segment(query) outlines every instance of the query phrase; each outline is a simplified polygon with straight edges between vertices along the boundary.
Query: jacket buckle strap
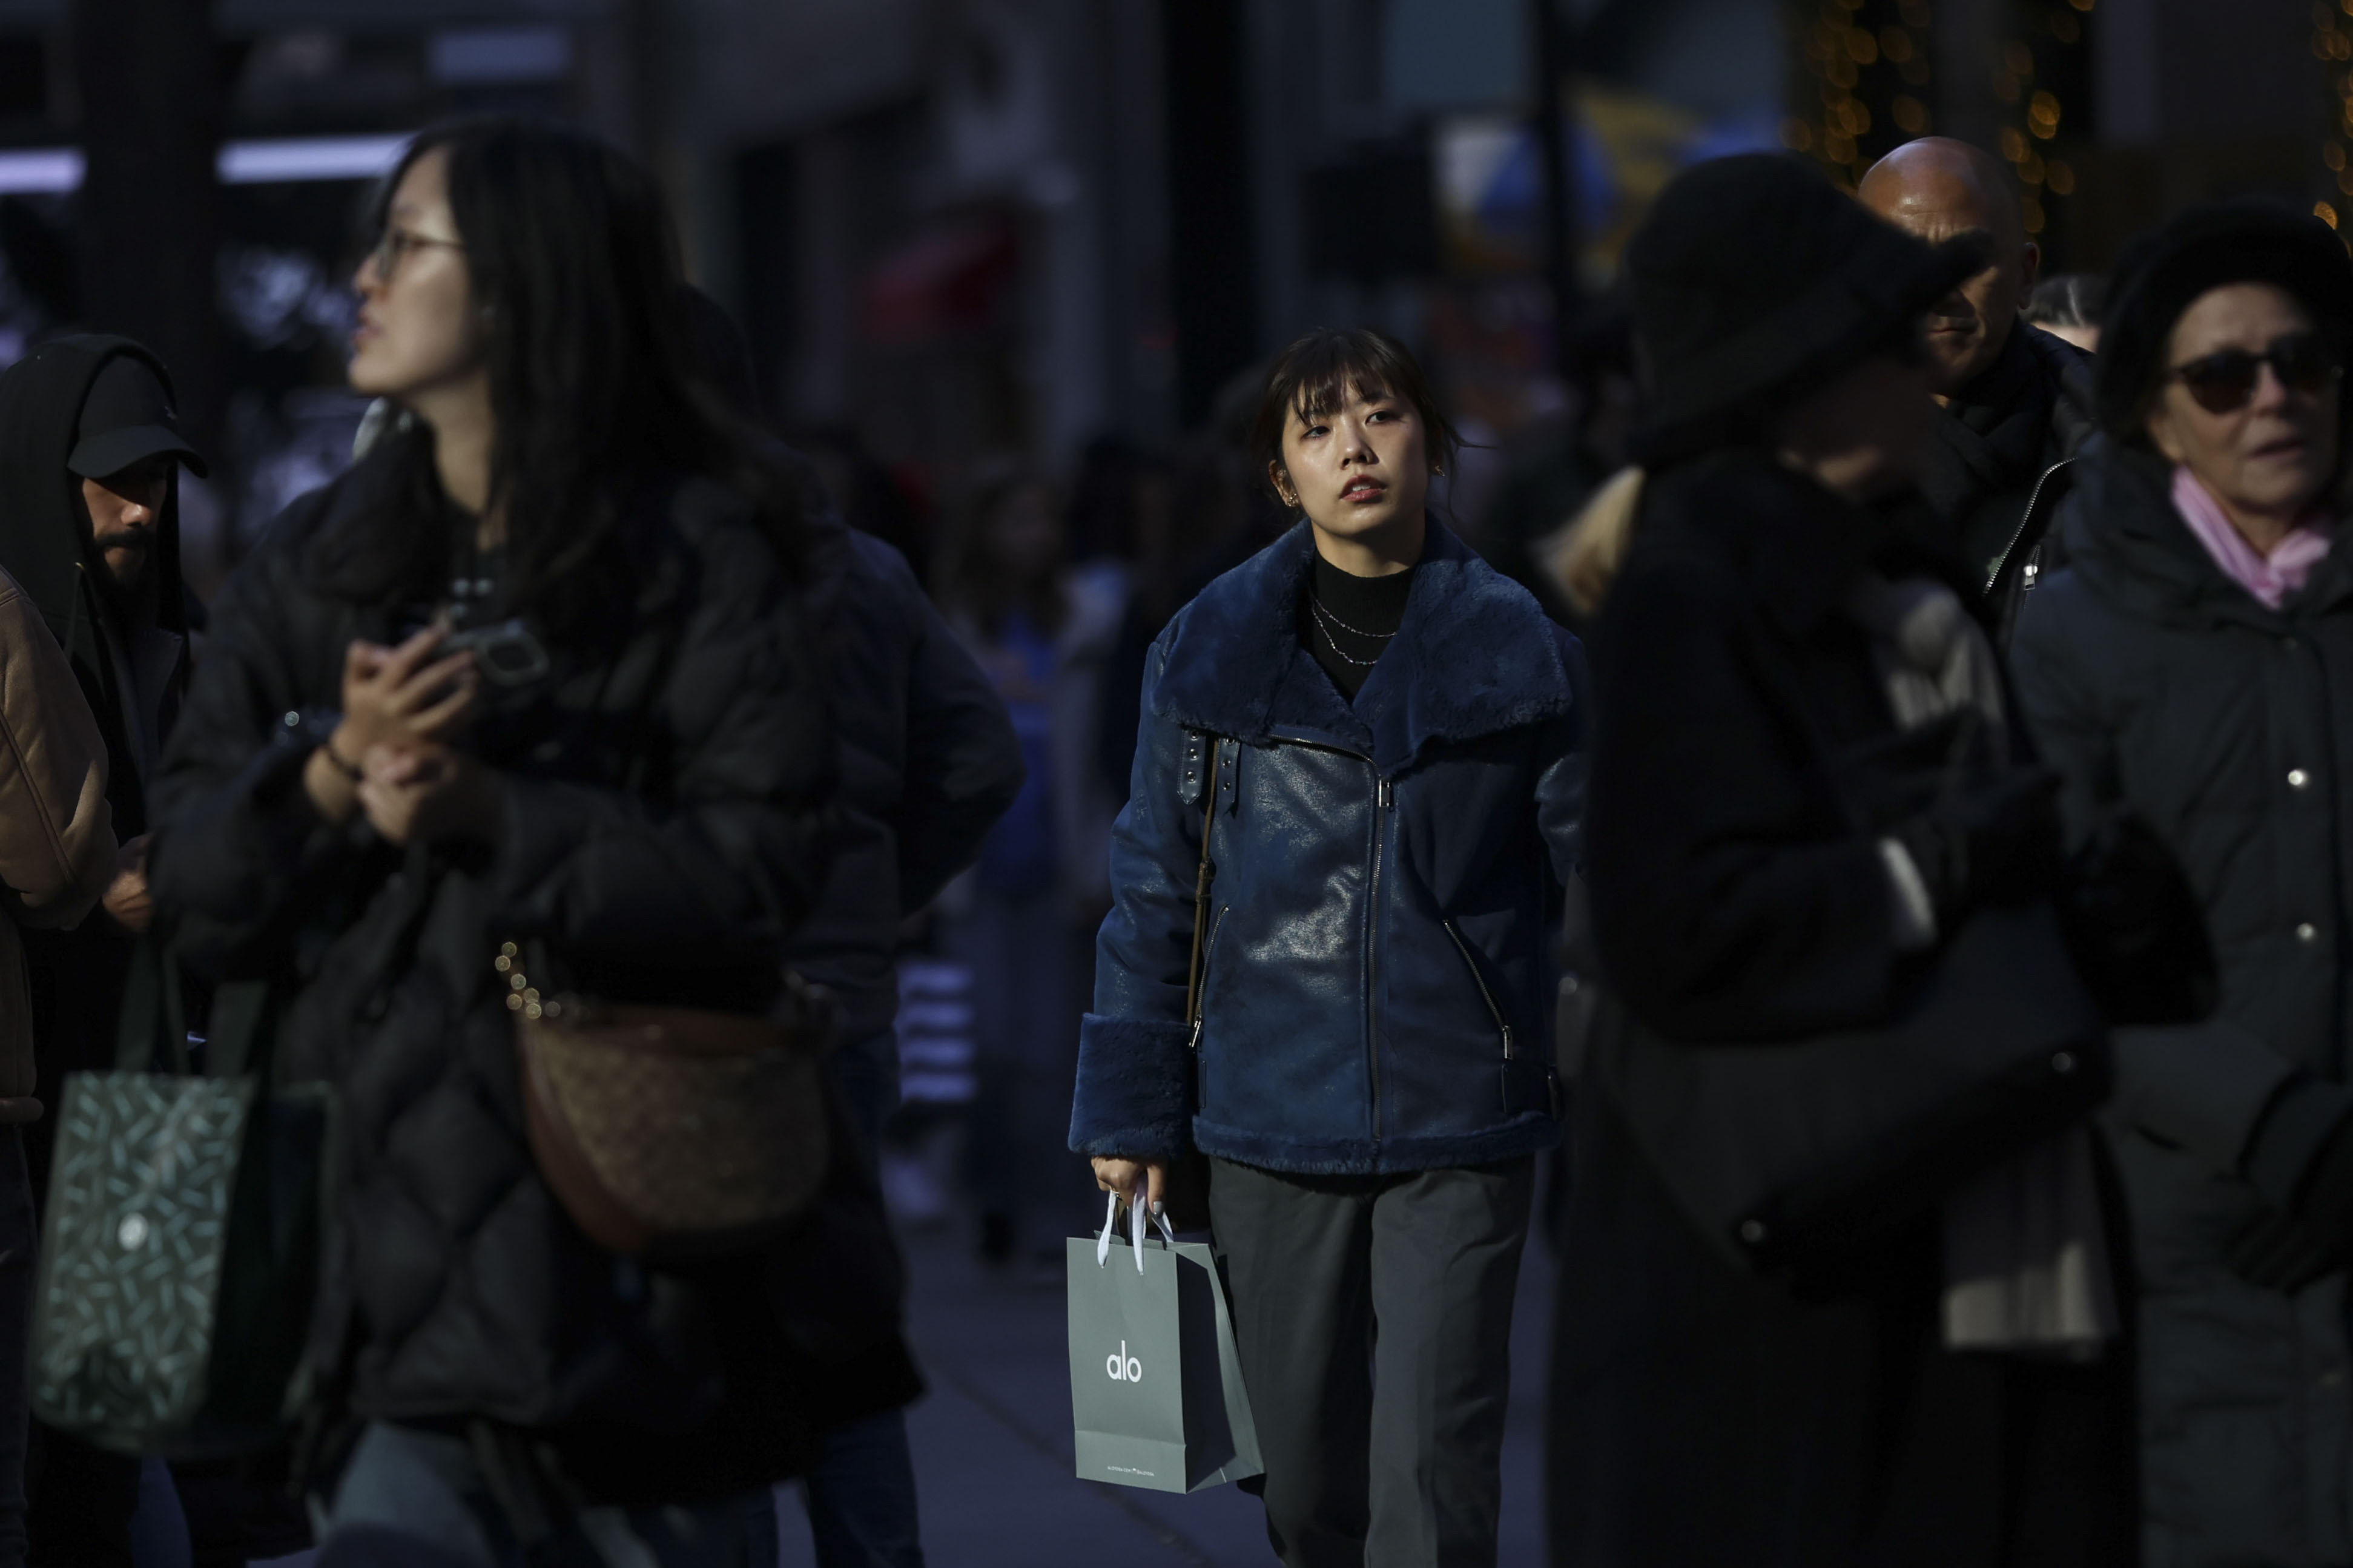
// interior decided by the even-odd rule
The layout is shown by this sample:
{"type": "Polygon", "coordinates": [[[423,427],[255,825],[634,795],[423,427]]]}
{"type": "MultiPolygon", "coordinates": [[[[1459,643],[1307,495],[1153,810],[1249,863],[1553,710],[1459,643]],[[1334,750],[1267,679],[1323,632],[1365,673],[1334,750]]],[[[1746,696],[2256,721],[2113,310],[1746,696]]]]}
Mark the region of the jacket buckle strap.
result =
{"type": "Polygon", "coordinates": [[[1187,732],[1180,792],[1181,800],[1187,807],[1199,807],[1207,796],[1205,784],[1208,772],[1204,753],[1208,749],[1203,733],[1197,731],[1187,732]]]}

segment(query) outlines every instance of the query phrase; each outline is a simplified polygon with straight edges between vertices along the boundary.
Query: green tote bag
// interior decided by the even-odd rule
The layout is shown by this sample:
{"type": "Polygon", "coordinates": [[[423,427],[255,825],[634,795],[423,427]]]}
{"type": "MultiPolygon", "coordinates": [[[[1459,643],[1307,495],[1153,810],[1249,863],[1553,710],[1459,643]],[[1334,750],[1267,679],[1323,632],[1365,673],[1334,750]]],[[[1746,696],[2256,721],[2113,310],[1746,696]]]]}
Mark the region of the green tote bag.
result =
{"type": "Polygon", "coordinates": [[[68,1075],[60,1107],[32,1323],[32,1409],[45,1423],[114,1451],[193,1459],[264,1448],[283,1436],[300,1397],[295,1383],[316,1283],[330,1098],[323,1085],[278,1086],[270,1081],[275,996],[266,982],[231,982],[216,994],[203,1071],[192,1068],[176,965],[167,949],[152,940],[141,944],[126,990],[118,1070],[68,1075]]]}

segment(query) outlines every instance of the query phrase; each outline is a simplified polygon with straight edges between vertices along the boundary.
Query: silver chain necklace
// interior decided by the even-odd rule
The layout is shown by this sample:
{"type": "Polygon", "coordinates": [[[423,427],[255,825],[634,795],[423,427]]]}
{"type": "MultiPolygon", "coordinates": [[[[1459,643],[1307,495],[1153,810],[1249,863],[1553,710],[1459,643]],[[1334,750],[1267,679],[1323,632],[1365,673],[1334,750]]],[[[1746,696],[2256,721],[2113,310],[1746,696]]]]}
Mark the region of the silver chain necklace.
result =
{"type": "Polygon", "coordinates": [[[1320,601],[1311,594],[1310,604],[1329,647],[1335,655],[1352,666],[1368,668],[1377,662],[1377,653],[1373,659],[1358,659],[1339,648],[1332,631],[1335,627],[1367,640],[1386,642],[1393,638],[1396,633],[1377,634],[1365,632],[1347,625],[1324,607],[1320,601]]]}

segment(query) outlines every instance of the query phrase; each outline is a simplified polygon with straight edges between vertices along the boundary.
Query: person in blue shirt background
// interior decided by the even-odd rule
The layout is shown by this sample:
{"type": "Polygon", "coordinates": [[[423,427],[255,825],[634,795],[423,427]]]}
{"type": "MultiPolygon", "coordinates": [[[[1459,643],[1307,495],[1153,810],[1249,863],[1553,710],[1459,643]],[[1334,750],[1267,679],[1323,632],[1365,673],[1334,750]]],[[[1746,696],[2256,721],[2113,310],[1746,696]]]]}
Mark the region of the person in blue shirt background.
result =
{"type": "Polygon", "coordinates": [[[1069,567],[1066,527],[1050,489],[1028,469],[1012,466],[981,477],[946,569],[945,612],[1005,703],[1019,742],[1027,776],[1019,795],[983,842],[977,865],[944,899],[949,949],[973,969],[976,1058],[980,1084],[966,1149],[985,1260],[998,1266],[1049,1268],[1059,1279],[1064,1237],[1084,1219],[1092,1185],[1085,1166],[1061,1147],[1076,1060],[1084,942],[1107,905],[1106,846],[1113,810],[1093,765],[1100,671],[1124,612],[1124,584],[1114,570],[1069,567]]]}

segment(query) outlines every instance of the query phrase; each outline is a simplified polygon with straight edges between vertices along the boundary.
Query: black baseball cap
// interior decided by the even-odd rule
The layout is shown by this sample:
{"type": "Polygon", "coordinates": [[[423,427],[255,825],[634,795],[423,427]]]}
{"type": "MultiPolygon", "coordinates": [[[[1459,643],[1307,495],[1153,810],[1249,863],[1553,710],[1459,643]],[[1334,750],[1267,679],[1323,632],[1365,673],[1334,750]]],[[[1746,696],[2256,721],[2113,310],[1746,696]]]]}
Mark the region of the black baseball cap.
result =
{"type": "Polygon", "coordinates": [[[157,455],[173,455],[200,478],[208,476],[206,463],[178,427],[168,390],[154,367],[134,353],[118,353],[105,363],[89,390],[77,427],[76,443],[67,458],[68,470],[84,479],[103,479],[157,455]]]}

